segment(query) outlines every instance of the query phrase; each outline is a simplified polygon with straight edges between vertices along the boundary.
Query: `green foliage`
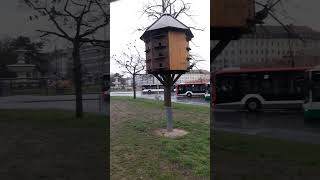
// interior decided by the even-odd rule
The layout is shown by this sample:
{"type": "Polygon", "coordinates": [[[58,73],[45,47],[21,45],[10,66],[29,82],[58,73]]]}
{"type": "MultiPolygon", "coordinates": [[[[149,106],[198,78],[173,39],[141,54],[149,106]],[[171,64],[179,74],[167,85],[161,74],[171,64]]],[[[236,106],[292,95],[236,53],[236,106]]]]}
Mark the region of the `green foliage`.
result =
{"type": "Polygon", "coordinates": [[[15,75],[7,69],[7,65],[16,63],[17,61],[17,54],[15,51],[19,49],[24,49],[29,51],[25,54],[25,57],[26,63],[30,63],[35,64],[37,69],[40,73],[44,73],[48,71],[48,63],[43,56],[41,52],[42,48],[44,47],[44,43],[42,42],[32,42],[29,37],[23,36],[19,36],[16,38],[4,40],[0,43],[0,77],[14,77],[15,75]]]}

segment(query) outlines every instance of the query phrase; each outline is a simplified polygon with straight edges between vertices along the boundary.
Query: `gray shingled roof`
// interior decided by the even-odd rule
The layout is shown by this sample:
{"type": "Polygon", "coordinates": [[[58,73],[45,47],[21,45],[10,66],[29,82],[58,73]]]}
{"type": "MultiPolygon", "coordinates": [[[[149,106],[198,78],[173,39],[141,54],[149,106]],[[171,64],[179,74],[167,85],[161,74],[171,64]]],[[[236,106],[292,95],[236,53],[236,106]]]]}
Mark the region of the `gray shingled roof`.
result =
{"type": "Polygon", "coordinates": [[[185,31],[187,35],[191,38],[193,37],[193,35],[189,27],[188,27],[184,24],[169,14],[164,14],[151,25],[148,27],[141,37],[142,38],[147,34],[152,31],[158,30],[161,29],[167,29],[165,28],[172,29],[177,29],[185,31]]]}
{"type": "Polygon", "coordinates": [[[149,31],[164,28],[168,27],[172,27],[181,29],[185,29],[188,30],[189,28],[185,25],[176,19],[171,16],[172,15],[166,14],[162,16],[150,26],[148,27],[146,31],[149,31]]]}

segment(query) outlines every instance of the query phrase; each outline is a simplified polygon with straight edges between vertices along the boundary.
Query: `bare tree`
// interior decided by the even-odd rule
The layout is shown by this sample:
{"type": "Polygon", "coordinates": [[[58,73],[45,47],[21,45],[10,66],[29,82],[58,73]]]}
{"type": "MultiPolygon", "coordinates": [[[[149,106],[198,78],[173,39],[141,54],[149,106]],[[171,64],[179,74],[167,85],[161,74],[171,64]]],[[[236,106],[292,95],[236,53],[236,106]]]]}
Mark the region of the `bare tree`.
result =
{"type": "Polygon", "coordinates": [[[110,17],[108,12],[109,4],[109,0],[23,0],[23,2],[35,11],[34,15],[30,16],[30,20],[37,19],[42,16],[47,17],[52,24],[54,28],[37,30],[41,35],[41,37],[53,36],[61,38],[71,43],[73,51],[72,53],[73,61],[73,66],[74,80],[76,92],[76,117],[80,119],[83,115],[82,94],[82,78],[80,56],[80,49],[83,44],[90,43],[95,46],[102,46],[107,48],[110,41],[98,39],[99,33],[101,34],[104,29],[104,27],[108,25],[110,17]]]}
{"type": "Polygon", "coordinates": [[[123,51],[122,55],[118,56],[115,55],[112,57],[120,67],[124,68],[125,70],[124,72],[131,75],[132,79],[132,85],[133,91],[134,93],[133,98],[136,99],[136,76],[140,74],[141,72],[145,70],[146,65],[145,64],[145,60],[138,49],[135,44],[129,43],[127,46],[127,50],[125,51],[123,51]]]}
{"type": "MultiPolygon", "coordinates": [[[[191,3],[189,3],[184,0],[160,0],[162,1],[156,0],[154,0],[144,5],[142,13],[142,16],[145,16],[151,19],[151,20],[155,20],[159,18],[163,15],[165,14],[169,14],[175,18],[177,19],[184,18],[188,18],[194,21],[193,17],[196,16],[192,13],[191,8],[191,3]]],[[[202,30],[204,29],[194,27],[192,26],[187,26],[191,29],[204,31],[202,30]]],[[[142,28],[138,30],[144,30],[147,28],[142,28]]]]}

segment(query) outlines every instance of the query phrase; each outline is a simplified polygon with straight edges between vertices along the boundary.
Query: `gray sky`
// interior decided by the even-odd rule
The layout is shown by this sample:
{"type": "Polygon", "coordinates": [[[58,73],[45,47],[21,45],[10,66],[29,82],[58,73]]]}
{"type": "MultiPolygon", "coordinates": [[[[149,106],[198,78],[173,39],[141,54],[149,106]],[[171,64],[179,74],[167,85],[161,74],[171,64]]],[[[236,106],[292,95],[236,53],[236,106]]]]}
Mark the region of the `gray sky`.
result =
{"type": "MultiPolygon", "coordinates": [[[[153,21],[144,17],[141,18],[141,14],[142,8],[144,4],[148,3],[148,0],[120,0],[111,4],[111,25],[110,23],[111,47],[110,54],[115,55],[119,54],[126,49],[126,44],[136,41],[138,48],[139,46],[144,56],[144,43],[139,39],[143,32],[134,30],[142,27],[146,27],[152,24],[153,21]]],[[[210,68],[210,29],[209,25],[210,21],[210,11],[209,0],[194,1],[190,0],[186,0],[184,1],[192,3],[191,12],[195,15],[192,20],[188,18],[180,19],[184,24],[201,28],[205,28],[205,31],[198,31],[192,30],[194,37],[192,40],[193,43],[190,43],[191,51],[196,54],[200,56],[204,61],[198,64],[198,68],[209,70],[210,68]]],[[[111,73],[120,72],[122,71],[116,63],[111,59],[111,73]]]]}
{"type": "Polygon", "coordinates": [[[38,34],[35,33],[35,29],[38,29],[44,26],[48,27],[48,22],[44,19],[37,21],[29,21],[29,17],[32,13],[32,11],[23,4],[17,2],[20,0],[3,0],[1,1],[0,12],[0,21],[1,25],[0,32],[0,38],[9,36],[11,37],[15,37],[21,35],[28,36],[32,38],[33,40],[37,40],[40,39],[38,35],[38,34]]]}
{"type": "MultiPolygon", "coordinates": [[[[116,54],[122,51],[127,43],[136,40],[141,46],[144,43],[138,39],[142,32],[133,33],[136,28],[140,27],[140,25],[148,26],[151,22],[145,19],[139,19],[140,13],[139,11],[144,3],[145,3],[149,0],[121,0],[111,4],[111,54],[116,54]]],[[[40,38],[38,36],[34,30],[44,26],[50,28],[49,24],[46,19],[40,21],[28,21],[28,17],[32,11],[29,9],[18,5],[18,0],[2,0],[0,8],[0,21],[1,25],[0,32],[0,38],[7,36],[14,36],[23,35],[30,36],[35,40],[40,38]]],[[[198,24],[193,24],[193,25],[206,28],[206,32],[201,32],[193,31],[195,37],[193,40],[198,47],[193,47],[192,51],[201,55],[201,56],[208,61],[201,63],[200,68],[209,69],[209,12],[209,0],[199,0],[197,1],[187,0],[193,3],[192,11],[197,15],[194,19],[198,24]]],[[[291,20],[287,22],[293,22],[298,25],[306,25],[311,27],[316,30],[320,30],[320,26],[319,19],[320,13],[319,9],[320,5],[320,0],[283,0],[285,5],[284,8],[290,16],[294,18],[295,22],[291,20]]],[[[115,72],[119,71],[118,67],[111,61],[111,71],[115,72]]],[[[58,44],[58,48],[64,48],[63,44],[56,41],[52,41],[51,46],[58,44]]],[[[191,24],[188,20],[182,20],[181,21],[188,25],[191,24]]],[[[281,10],[280,5],[277,9],[281,10]]]]}
{"type": "MultiPolygon", "coordinates": [[[[41,17],[37,20],[31,21],[29,20],[29,16],[34,14],[34,10],[33,10],[28,7],[23,3],[18,2],[22,0],[2,0],[0,8],[0,21],[1,25],[0,32],[0,39],[6,37],[15,37],[21,35],[30,37],[34,41],[40,40],[39,33],[36,32],[37,29],[55,31],[57,31],[52,23],[48,21],[48,17],[41,17]]],[[[63,39],[53,36],[50,37],[51,42],[47,44],[45,50],[52,50],[55,46],[59,49],[66,49],[67,41],[63,39]]],[[[103,39],[103,35],[101,33],[101,39],[103,39]]],[[[108,31],[110,27],[106,27],[108,31]]],[[[67,32],[69,31],[65,29],[67,32]]]]}

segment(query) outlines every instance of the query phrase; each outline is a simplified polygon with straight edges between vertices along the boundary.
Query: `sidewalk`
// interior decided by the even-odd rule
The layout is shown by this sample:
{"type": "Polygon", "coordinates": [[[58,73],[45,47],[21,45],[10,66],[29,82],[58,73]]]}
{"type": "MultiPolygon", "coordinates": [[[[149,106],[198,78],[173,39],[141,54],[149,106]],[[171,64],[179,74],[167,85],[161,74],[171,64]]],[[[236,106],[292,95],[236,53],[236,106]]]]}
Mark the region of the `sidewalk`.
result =
{"type": "MultiPolygon", "coordinates": [[[[74,95],[64,95],[46,96],[28,95],[15,95],[17,96],[12,96],[0,97],[0,103],[3,102],[42,102],[67,101],[72,101],[76,99],[76,96],[74,95]]],[[[99,94],[87,94],[83,95],[83,100],[98,100],[99,98],[99,94]]]]}

